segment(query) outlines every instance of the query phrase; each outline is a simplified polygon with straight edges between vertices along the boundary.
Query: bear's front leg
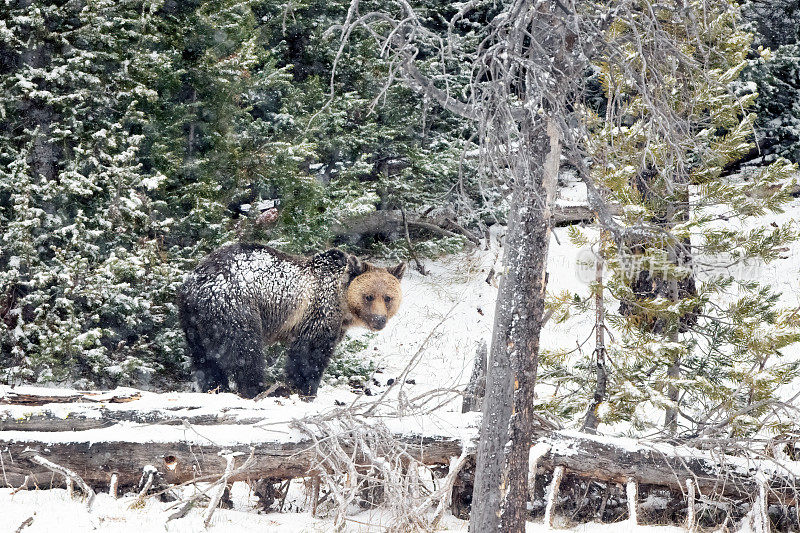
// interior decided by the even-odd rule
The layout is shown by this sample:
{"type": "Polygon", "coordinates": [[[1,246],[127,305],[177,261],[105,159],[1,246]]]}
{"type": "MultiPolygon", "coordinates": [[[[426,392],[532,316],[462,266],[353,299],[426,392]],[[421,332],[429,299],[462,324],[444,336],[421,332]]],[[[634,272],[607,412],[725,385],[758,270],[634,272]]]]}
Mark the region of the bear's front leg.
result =
{"type": "Polygon", "coordinates": [[[338,331],[334,331],[329,328],[319,327],[302,330],[298,336],[290,346],[288,350],[285,371],[285,378],[288,386],[293,390],[304,396],[315,396],[325,370],[329,363],[340,335],[338,331]]]}

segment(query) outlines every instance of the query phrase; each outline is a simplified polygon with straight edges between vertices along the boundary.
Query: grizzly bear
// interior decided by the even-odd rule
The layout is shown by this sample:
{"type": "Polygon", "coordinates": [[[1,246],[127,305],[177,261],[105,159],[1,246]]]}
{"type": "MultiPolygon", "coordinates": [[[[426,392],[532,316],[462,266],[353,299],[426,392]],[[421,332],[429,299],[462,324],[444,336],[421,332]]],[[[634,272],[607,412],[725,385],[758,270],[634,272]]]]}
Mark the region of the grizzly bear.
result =
{"type": "Polygon", "coordinates": [[[363,326],[375,331],[383,329],[388,319],[396,313],[402,297],[399,283],[405,271],[404,262],[389,268],[377,267],[337,249],[321,252],[309,258],[290,255],[264,245],[243,243],[224,246],[204,258],[180,288],[178,298],[180,322],[186,336],[194,376],[201,390],[229,390],[229,378],[233,381],[239,394],[251,398],[264,391],[265,360],[263,350],[269,344],[280,342],[288,347],[284,378],[290,390],[305,396],[314,396],[337,343],[342,339],[345,330],[352,326],[363,326]]]}

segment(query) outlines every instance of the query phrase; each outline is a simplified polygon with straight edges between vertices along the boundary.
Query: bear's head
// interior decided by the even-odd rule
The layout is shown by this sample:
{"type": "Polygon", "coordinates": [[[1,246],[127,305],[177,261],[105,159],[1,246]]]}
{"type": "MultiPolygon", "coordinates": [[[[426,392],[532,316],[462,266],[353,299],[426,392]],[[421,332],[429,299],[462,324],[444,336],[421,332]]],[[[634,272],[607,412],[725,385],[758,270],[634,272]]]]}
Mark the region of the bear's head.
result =
{"type": "Polygon", "coordinates": [[[350,278],[346,293],[346,298],[348,309],[353,319],[351,325],[362,325],[374,331],[382,330],[389,319],[396,313],[402,298],[400,283],[406,268],[405,262],[385,269],[360,260],[354,256],[350,256],[348,267],[350,278]]]}

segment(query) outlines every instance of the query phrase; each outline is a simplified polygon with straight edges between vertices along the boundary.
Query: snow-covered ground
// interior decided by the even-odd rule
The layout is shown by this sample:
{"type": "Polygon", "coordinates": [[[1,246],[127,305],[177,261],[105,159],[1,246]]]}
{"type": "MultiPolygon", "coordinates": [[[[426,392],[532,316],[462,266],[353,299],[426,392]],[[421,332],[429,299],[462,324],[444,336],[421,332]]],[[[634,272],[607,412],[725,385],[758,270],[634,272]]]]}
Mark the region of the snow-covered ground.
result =
{"type": "MultiPolygon", "coordinates": [[[[502,270],[502,247],[498,245],[504,230],[496,229],[492,234],[489,250],[474,250],[426,263],[429,273],[423,276],[410,267],[403,281],[403,303],[398,313],[380,335],[368,335],[370,347],[367,351],[383,370],[376,378],[384,383],[398,375],[417,352],[422,350],[418,362],[411,370],[408,377],[416,383],[409,388],[415,393],[442,388],[462,388],[469,381],[477,345],[481,339],[490,343],[499,275],[502,270]]],[[[555,228],[548,260],[550,276],[549,293],[565,291],[588,295],[589,283],[594,281],[594,268],[587,261],[593,261],[591,249],[575,247],[570,241],[566,228],[555,228]]],[[[587,315],[563,324],[547,323],[542,334],[542,345],[544,349],[573,348],[577,340],[583,341],[593,325],[593,317],[587,315]]],[[[461,410],[460,403],[448,407],[461,410]]],[[[355,336],[364,332],[354,331],[355,336]]]]}
{"type": "MultiPolygon", "coordinates": [[[[65,490],[22,491],[12,495],[10,489],[0,489],[0,533],[14,533],[22,523],[32,517],[30,524],[22,530],[26,533],[84,533],[92,531],[107,533],[146,533],[160,531],[175,533],[219,532],[256,533],[323,533],[331,531],[331,521],[312,517],[308,511],[259,514],[254,513],[254,500],[245,483],[235,483],[233,493],[234,509],[217,509],[207,529],[203,528],[203,515],[194,511],[183,518],[167,522],[168,504],[149,499],[143,506],[133,505],[137,498],[130,496],[114,499],[105,494],[98,494],[90,512],[83,501],[69,498],[65,490]]],[[[678,533],[686,530],[670,526],[634,526],[624,522],[616,524],[583,524],[568,530],[577,533],[678,533]]],[[[372,533],[386,530],[381,525],[388,518],[375,511],[364,511],[349,517],[346,532],[372,533]]],[[[467,532],[468,522],[446,515],[437,532],[467,532]]],[[[552,530],[539,523],[528,522],[527,533],[538,533],[552,530]]]]}

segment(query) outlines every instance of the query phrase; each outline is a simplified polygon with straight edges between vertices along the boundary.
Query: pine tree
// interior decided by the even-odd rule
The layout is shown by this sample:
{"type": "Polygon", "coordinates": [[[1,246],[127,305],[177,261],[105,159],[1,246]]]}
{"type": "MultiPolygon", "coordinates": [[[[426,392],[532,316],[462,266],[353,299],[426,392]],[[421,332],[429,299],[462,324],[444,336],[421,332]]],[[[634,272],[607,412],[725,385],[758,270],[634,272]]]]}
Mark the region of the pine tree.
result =
{"type": "MultiPolygon", "coordinates": [[[[292,120],[273,120],[284,126],[280,132],[285,138],[304,139],[313,145],[314,155],[307,168],[322,187],[322,200],[315,205],[312,212],[291,213],[292,240],[299,239],[298,229],[305,231],[309,221],[316,220],[319,224],[308,228],[309,238],[315,236],[317,240],[305,240],[306,247],[332,237],[328,230],[331,224],[344,222],[375,210],[405,209],[411,212],[450,204],[464,223],[475,222],[480,215],[481,198],[476,186],[474,163],[463,157],[465,149],[471,146],[463,121],[431,104],[406,88],[385,83],[390,66],[368,35],[355,32],[340,51],[340,32],[331,30],[345,18],[350,2],[323,2],[316,0],[292,5],[291,9],[268,3],[260,4],[257,10],[260,19],[265,21],[262,33],[279,66],[291,66],[292,87],[271,101],[282,103],[278,108],[262,107],[265,116],[276,117],[292,116],[292,120]]],[[[404,253],[397,235],[386,235],[389,247],[378,246],[385,253],[404,253]]],[[[441,17],[452,6],[433,5],[431,17],[441,17]]],[[[365,247],[370,245],[370,238],[336,244],[365,247]]],[[[444,248],[456,243],[439,242],[427,247],[433,253],[444,248]]],[[[293,191],[296,198],[303,198],[299,191],[293,191]]],[[[421,240],[433,239],[422,234],[421,240]]]]}
{"type": "Polygon", "coordinates": [[[155,4],[139,1],[59,2],[21,2],[6,2],[2,12],[2,59],[0,110],[0,213],[3,229],[0,247],[0,281],[3,319],[0,328],[5,382],[79,379],[80,386],[137,378],[144,383],[156,374],[175,373],[182,363],[178,339],[162,328],[174,320],[171,292],[180,274],[176,266],[166,263],[158,237],[167,222],[151,215],[147,191],[158,184],[160,176],[143,173],[138,157],[144,120],[139,105],[157,95],[135,79],[138,65],[131,51],[146,47],[151,36],[148,25],[155,4]]]}
{"type": "MultiPolygon", "coordinates": [[[[175,221],[175,252],[191,258],[231,238],[260,239],[292,251],[308,252],[332,241],[330,226],[377,209],[422,208],[441,203],[441,198],[478,198],[469,164],[463,164],[463,151],[468,145],[459,122],[431,107],[407,90],[393,87],[382,93],[385,62],[363,35],[343,50],[334,76],[333,68],[339,45],[338,34],[329,30],[345,16],[348,3],[315,1],[284,6],[268,3],[207,2],[166,6],[157,13],[165,52],[170,58],[150,83],[161,97],[147,115],[153,117],[145,141],[145,166],[170,177],[162,188],[165,207],[175,221]],[[264,225],[261,208],[275,200],[279,202],[277,221],[264,225]],[[167,202],[175,194],[182,199],[167,202]]],[[[368,246],[370,240],[342,244],[368,246]]],[[[461,209],[465,216],[473,216],[471,209],[461,209]]]]}
{"type": "MultiPolygon", "coordinates": [[[[723,177],[723,169],[750,149],[753,114],[742,113],[757,98],[751,86],[737,81],[746,62],[751,36],[737,28],[736,11],[724,5],[710,16],[701,38],[715,44],[715,55],[696,59],[707,63],[704,76],[673,70],[669,64],[641,66],[642,75],[664,80],[653,85],[653,91],[672,91],[673,99],[668,111],[649,108],[643,95],[632,90],[628,73],[602,64],[597,66],[609,105],[621,106],[623,123],[610,123],[590,114],[593,174],[604,186],[609,199],[622,205],[622,219],[627,226],[645,225],[658,228],[658,238],[632,244],[602,240],[602,251],[612,273],[605,287],[594,287],[622,304],[619,315],[606,308],[607,319],[621,335],[608,353],[614,367],[609,370],[608,397],[599,414],[603,422],[632,421],[637,429],[665,427],[669,430],[711,431],[719,420],[730,422],[729,432],[744,433],[759,429],[755,423],[778,387],[797,375],[798,365],[781,357],[782,349],[798,340],[797,318],[779,307],[779,294],[747,276],[743,266],[776,259],[782,247],[797,237],[792,226],[772,227],[758,224],[753,217],[780,211],[788,196],[785,186],[796,167],[783,159],[756,172],[735,178],[723,177]],[[659,131],[667,113],[690,128],[680,145],[667,145],[659,131]],[[723,265],[740,265],[739,276],[726,273],[723,265]],[[657,421],[652,415],[661,409],[667,418],[657,421]]],[[[551,376],[567,382],[576,377],[583,399],[560,407],[567,412],[582,412],[593,390],[594,366],[583,360],[576,364],[551,353],[551,376]]],[[[561,294],[555,305],[587,309],[590,300],[561,294]]],[[[693,41],[687,36],[683,53],[692,54],[693,41]]],[[[586,243],[586,237],[573,230],[576,243],[586,243]]],[[[613,25],[611,31],[624,35],[628,28],[613,25]]],[[[673,29],[666,20],[663,29],[673,29]]]]}
{"type": "Polygon", "coordinates": [[[758,95],[753,110],[759,115],[755,124],[759,150],[752,153],[752,157],[759,157],[765,161],[771,161],[780,156],[795,162],[800,161],[800,107],[797,103],[800,99],[800,27],[800,4],[795,0],[778,0],[769,2],[749,1],[743,5],[743,17],[754,33],[754,40],[748,64],[743,73],[743,79],[755,84],[758,95]]]}

